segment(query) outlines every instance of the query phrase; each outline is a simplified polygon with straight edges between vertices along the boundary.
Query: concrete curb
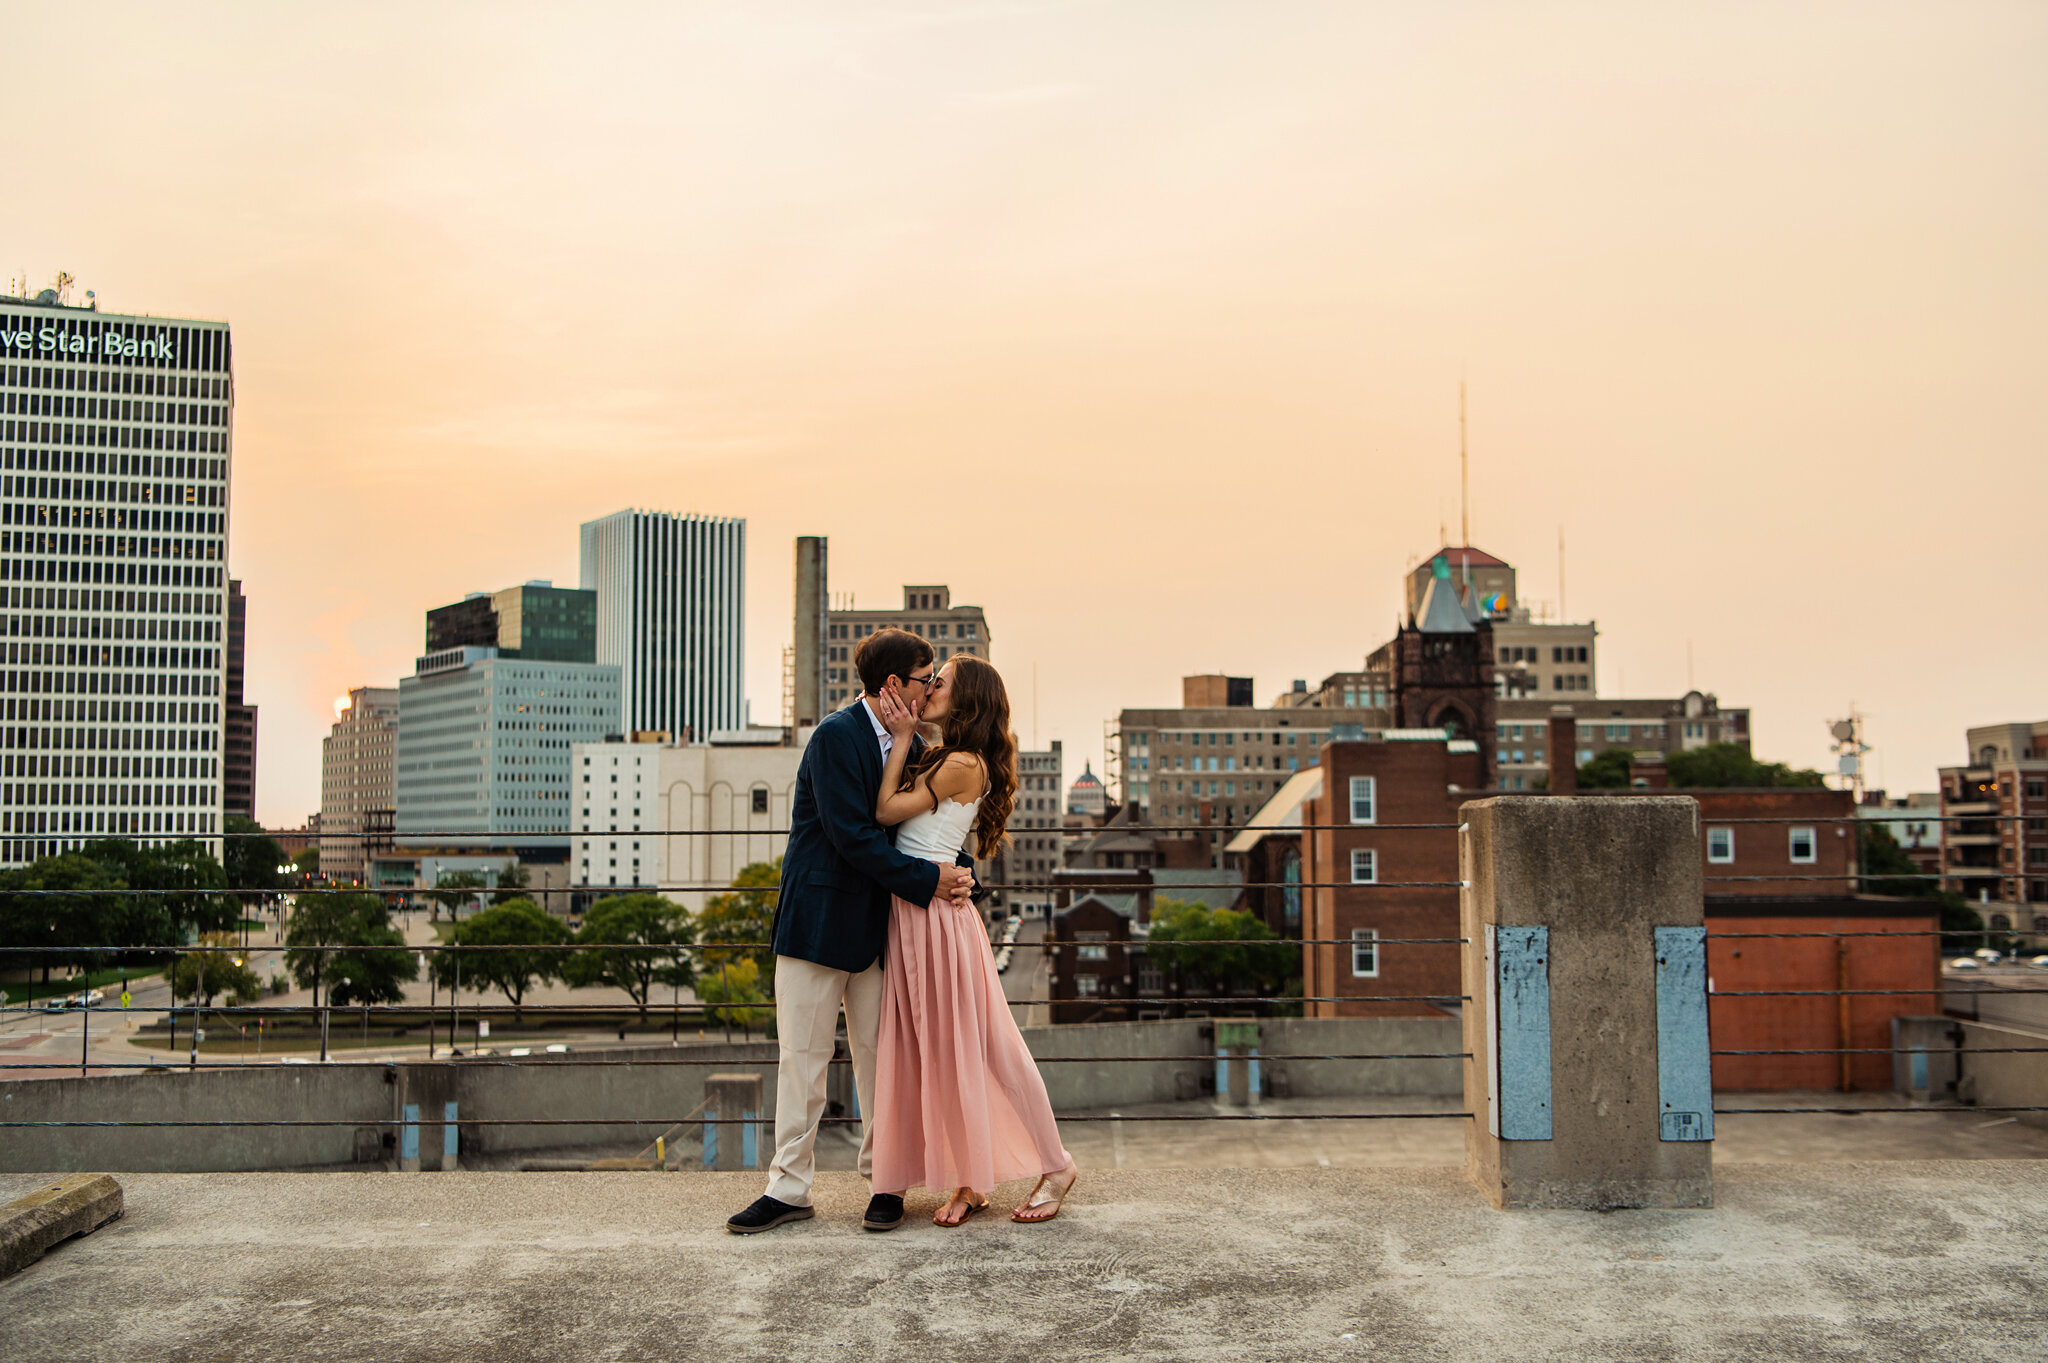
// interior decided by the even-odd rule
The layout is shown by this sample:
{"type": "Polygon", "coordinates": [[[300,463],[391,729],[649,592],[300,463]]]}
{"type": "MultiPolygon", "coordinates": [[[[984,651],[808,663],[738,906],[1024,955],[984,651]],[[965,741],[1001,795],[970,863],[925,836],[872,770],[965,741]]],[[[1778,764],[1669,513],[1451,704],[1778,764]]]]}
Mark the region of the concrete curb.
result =
{"type": "Polygon", "coordinates": [[[43,1256],[48,1249],[72,1237],[89,1233],[123,1213],[123,1194],[120,1185],[107,1174],[73,1174],[44,1185],[32,1193],[0,1207],[0,1280],[12,1275],[43,1256]]]}

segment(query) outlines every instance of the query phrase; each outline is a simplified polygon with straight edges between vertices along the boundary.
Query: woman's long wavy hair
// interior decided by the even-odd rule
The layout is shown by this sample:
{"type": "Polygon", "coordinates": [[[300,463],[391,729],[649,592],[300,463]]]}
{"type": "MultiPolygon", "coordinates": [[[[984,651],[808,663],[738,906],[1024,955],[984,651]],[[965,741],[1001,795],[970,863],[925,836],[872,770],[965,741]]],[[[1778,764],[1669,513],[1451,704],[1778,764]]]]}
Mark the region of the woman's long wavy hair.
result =
{"type": "Polygon", "coordinates": [[[1006,824],[1014,805],[1017,786],[1015,737],[1010,728],[1010,708],[1004,684],[994,666],[978,656],[962,654],[949,659],[946,666],[951,669],[949,712],[940,722],[940,740],[926,749],[906,770],[901,789],[907,789],[955,752],[968,752],[980,757],[987,770],[989,786],[978,812],[974,830],[977,856],[990,857],[1007,841],[1006,824]]]}

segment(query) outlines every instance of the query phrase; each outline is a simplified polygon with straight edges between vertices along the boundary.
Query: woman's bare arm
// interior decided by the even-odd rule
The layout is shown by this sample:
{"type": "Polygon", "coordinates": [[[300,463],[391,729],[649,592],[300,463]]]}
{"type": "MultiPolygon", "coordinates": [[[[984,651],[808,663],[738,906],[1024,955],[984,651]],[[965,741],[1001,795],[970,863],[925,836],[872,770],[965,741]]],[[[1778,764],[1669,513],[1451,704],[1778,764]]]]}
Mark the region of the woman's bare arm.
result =
{"type": "Polygon", "coordinates": [[[907,743],[898,743],[887,762],[875,813],[877,822],[886,827],[897,825],[919,813],[935,810],[940,800],[957,798],[959,803],[968,803],[979,794],[984,783],[981,759],[969,753],[952,753],[932,771],[924,774],[906,790],[895,789],[901,782],[903,763],[897,756],[907,748],[907,743]]]}

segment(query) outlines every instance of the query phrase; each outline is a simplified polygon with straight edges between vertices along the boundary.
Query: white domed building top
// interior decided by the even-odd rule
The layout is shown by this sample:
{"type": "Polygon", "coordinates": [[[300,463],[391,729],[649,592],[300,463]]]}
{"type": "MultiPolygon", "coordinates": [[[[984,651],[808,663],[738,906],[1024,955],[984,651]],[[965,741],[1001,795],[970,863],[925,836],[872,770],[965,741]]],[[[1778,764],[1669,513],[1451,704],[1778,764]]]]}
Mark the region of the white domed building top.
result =
{"type": "Polygon", "coordinates": [[[1079,815],[1095,815],[1103,813],[1107,806],[1106,791],[1102,783],[1092,772],[1088,764],[1084,762],[1084,771],[1070,786],[1067,813],[1079,815]]]}

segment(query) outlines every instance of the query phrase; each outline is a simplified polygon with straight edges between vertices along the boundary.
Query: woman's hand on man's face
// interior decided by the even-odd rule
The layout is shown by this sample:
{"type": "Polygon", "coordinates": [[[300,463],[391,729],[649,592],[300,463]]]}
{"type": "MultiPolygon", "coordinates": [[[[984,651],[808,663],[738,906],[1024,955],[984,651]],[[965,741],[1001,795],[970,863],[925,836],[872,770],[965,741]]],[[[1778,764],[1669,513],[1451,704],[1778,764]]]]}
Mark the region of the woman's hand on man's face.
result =
{"type": "Polygon", "coordinates": [[[877,715],[883,725],[897,742],[905,741],[915,732],[918,721],[916,711],[903,698],[903,692],[889,687],[877,699],[877,715]]]}

